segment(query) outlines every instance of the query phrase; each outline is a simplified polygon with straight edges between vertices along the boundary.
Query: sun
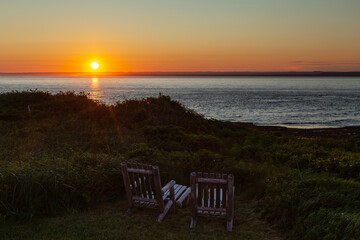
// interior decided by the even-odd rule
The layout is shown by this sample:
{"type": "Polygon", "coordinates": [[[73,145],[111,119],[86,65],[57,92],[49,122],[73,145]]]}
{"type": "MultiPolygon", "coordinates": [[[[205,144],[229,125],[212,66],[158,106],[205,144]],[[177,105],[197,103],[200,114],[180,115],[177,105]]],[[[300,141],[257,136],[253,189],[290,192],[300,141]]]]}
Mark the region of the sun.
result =
{"type": "Polygon", "coordinates": [[[99,64],[96,62],[92,62],[91,64],[91,68],[95,70],[99,67],[99,64]]]}

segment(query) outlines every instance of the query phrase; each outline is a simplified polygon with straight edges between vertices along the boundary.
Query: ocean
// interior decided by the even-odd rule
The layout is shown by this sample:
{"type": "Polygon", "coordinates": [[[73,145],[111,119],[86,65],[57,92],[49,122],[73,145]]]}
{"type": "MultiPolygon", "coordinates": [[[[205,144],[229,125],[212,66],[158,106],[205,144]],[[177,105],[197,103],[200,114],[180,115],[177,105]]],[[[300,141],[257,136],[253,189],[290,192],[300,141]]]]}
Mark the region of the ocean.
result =
{"type": "Polygon", "coordinates": [[[249,122],[259,125],[271,125],[291,127],[310,128],[354,126],[360,126],[360,77],[354,77],[97,77],[56,77],[0,76],[0,92],[5,92],[29,90],[39,90],[54,93],[70,91],[87,93],[90,98],[102,103],[111,104],[128,99],[140,99],[152,96],[156,97],[160,93],[180,102],[188,108],[192,109],[206,117],[227,121],[249,122]]]}

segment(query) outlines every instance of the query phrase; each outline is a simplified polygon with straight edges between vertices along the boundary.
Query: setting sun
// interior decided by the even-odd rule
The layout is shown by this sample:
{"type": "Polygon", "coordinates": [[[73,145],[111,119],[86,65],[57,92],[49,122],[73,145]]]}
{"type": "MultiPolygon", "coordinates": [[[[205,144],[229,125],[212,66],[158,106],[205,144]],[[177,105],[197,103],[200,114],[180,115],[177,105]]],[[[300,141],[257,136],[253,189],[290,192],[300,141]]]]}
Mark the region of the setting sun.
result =
{"type": "Polygon", "coordinates": [[[96,62],[92,62],[91,64],[91,68],[95,70],[99,67],[99,64],[96,62]]]}

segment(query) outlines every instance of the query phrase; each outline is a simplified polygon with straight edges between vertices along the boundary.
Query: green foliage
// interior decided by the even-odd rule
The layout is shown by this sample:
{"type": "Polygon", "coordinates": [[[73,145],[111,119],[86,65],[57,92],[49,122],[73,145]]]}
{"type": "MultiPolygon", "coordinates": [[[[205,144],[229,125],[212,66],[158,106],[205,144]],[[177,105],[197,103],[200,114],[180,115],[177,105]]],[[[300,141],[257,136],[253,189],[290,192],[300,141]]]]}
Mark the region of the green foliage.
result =
{"type": "Polygon", "coordinates": [[[266,209],[268,220],[281,226],[281,228],[290,230],[292,234],[300,239],[357,239],[359,235],[358,227],[360,222],[359,214],[360,198],[360,184],[356,181],[333,178],[323,174],[315,175],[310,172],[304,172],[301,176],[294,170],[291,174],[286,173],[275,175],[266,181],[267,186],[265,194],[260,203],[261,207],[266,209]]]}
{"type": "Polygon", "coordinates": [[[53,158],[46,156],[32,159],[26,156],[22,160],[6,162],[1,164],[0,185],[1,192],[0,197],[0,210],[2,217],[13,216],[19,216],[24,214],[29,217],[36,215],[56,215],[65,211],[71,211],[75,209],[83,209],[94,203],[103,201],[112,197],[118,196],[123,188],[121,181],[121,167],[120,169],[121,158],[112,158],[106,155],[85,153],[75,153],[67,159],[53,158]]]}

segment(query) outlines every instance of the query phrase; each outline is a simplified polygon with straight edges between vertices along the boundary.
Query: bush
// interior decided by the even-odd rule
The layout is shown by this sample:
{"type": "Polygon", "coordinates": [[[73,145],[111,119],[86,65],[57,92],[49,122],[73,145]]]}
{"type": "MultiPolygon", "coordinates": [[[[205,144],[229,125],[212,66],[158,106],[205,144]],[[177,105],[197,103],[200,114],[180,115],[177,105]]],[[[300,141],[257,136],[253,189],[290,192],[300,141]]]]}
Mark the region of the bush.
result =
{"type": "Polygon", "coordinates": [[[15,161],[1,164],[0,185],[0,210],[2,217],[17,216],[31,217],[35,215],[50,216],[56,215],[65,211],[71,211],[77,209],[83,209],[97,202],[103,201],[120,195],[123,189],[120,169],[121,158],[114,158],[104,155],[85,153],[76,153],[68,159],[51,158],[44,156],[40,159],[23,159],[17,162],[15,161]]]}

